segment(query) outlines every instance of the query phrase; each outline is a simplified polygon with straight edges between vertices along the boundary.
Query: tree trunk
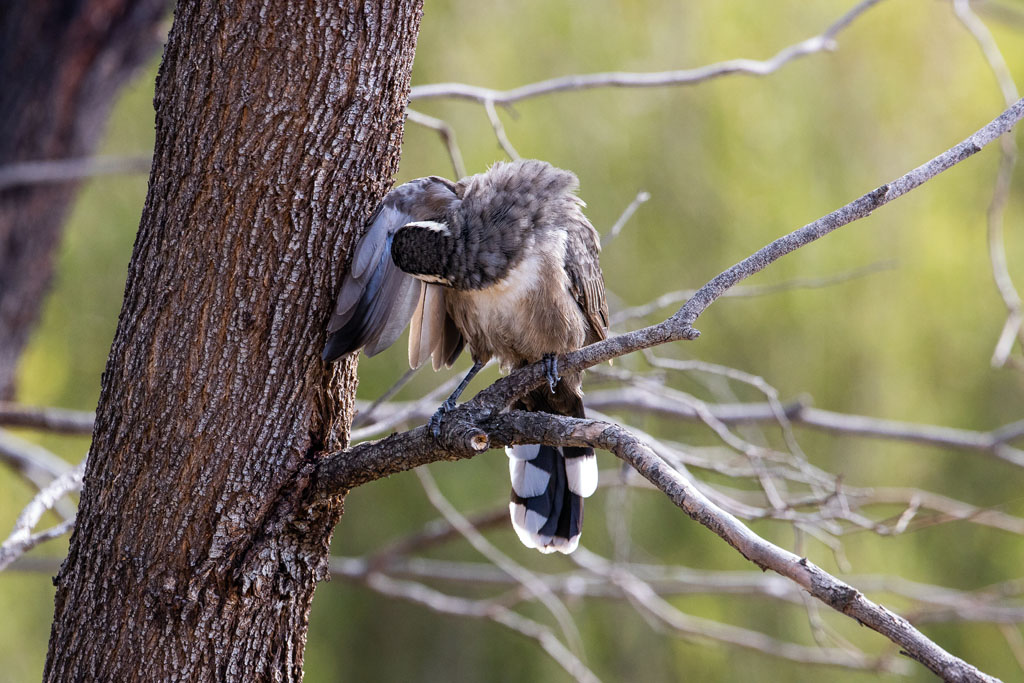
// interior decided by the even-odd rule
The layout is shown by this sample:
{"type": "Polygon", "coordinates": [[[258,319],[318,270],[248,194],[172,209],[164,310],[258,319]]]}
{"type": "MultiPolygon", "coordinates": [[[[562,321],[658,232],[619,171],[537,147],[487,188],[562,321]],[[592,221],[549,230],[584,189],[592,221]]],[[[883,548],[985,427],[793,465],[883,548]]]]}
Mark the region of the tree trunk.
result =
{"type": "MultiPolygon", "coordinates": [[[[0,21],[0,168],[19,162],[92,155],[111,106],[119,89],[152,54],[162,39],[160,28],[169,4],[168,0],[4,0],[0,21]]],[[[33,328],[52,273],[52,262],[61,227],[78,185],[75,181],[52,184],[18,184],[5,181],[0,188],[0,400],[11,397],[17,360],[33,328]]]]}
{"type": "Polygon", "coordinates": [[[317,580],[325,577],[329,539],[343,508],[340,498],[312,504],[310,473],[321,452],[346,440],[356,379],[350,359],[331,372],[320,361],[324,330],[350,244],[396,172],[421,0],[355,2],[274,0],[221,3],[210,0],[180,1],[156,86],[157,141],[148,195],[129,271],[123,308],[104,377],[76,530],[58,579],[55,614],[45,672],[45,680],[300,680],[310,601],[317,580]]]}

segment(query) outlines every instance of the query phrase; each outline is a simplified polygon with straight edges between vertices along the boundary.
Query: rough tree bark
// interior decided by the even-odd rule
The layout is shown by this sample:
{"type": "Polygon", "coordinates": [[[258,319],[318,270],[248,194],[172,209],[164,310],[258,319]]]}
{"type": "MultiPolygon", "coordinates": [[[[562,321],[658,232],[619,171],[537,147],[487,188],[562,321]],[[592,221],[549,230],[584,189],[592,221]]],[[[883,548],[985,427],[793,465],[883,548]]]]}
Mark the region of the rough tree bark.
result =
{"type": "Polygon", "coordinates": [[[129,271],[125,300],[104,377],[78,520],[67,559],[58,576],[55,614],[45,672],[45,680],[300,680],[310,600],[317,580],[326,576],[329,539],[343,507],[337,496],[314,506],[309,484],[317,454],[338,447],[346,437],[356,379],[349,362],[328,373],[319,359],[325,323],[350,243],[396,172],[421,2],[412,0],[341,3],[330,0],[273,0],[220,3],[210,0],[184,0],[179,3],[156,87],[157,141],[148,195],[129,271]]]}
{"type": "MultiPolygon", "coordinates": [[[[93,152],[110,108],[119,89],[153,53],[162,39],[160,28],[169,5],[169,0],[5,0],[0,20],[0,168],[19,162],[86,156],[93,152]]],[[[36,320],[52,274],[52,258],[68,208],[78,186],[75,182],[0,187],[0,400],[11,397],[17,361],[36,320]]]]}

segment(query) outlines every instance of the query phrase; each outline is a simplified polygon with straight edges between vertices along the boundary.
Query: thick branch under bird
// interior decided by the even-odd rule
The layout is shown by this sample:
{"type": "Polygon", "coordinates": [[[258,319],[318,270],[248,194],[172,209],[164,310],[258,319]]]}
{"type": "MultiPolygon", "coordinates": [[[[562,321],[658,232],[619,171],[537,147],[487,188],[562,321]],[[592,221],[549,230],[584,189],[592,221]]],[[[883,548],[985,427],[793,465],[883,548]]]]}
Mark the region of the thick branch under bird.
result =
{"type": "MultiPolygon", "coordinates": [[[[486,172],[454,182],[434,176],[413,180],[392,190],[370,218],[368,229],[357,244],[328,326],[329,337],[322,357],[328,362],[362,348],[370,357],[391,345],[410,322],[409,364],[416,369],[430,356],[435,370],[451,366],[466,345],[475,363],[460,385],[430,419],[434,435],[470,380],[493,357],[505,371],[543,360],[549,383],[521,398],[518,409],[584,417],[580,374],[559,377],[556,356],[606,338],[608,312],[599,260],[600,244],[596,231],[583,214],[576,175],[541,161],[528,160],[495,164],[486,172]]],[[[573,552],[579,543],[584,501],[597,487],[597,463],[593,449],[522,444],[508,448],[512,488],[510,511],[513,526],[524,544],[544,552],[573,552]]]]}

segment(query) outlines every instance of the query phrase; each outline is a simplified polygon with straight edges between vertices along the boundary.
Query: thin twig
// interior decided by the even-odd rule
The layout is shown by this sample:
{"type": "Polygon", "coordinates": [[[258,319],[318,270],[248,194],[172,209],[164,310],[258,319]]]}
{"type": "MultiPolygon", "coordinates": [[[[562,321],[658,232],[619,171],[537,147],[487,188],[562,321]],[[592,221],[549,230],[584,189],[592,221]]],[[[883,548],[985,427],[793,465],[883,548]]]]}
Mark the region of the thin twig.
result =
{"type": "MultiPolygon", "coordinates": [[[[1000,584],[973,591],[964,591],[912,581],[889,575],[849,575],[846,580],[866,592],[896,596],[911,603],[906,610],[912,623],[940,623],[965,622],[1016,624],[1024,623],[1024,602],[1010,598],[1018,592],[1017,581],[1007,585],[1000,584]]],[[[706,570],[676,565],[664,565],[633,562],[616,562],[614,566],[621,567],[644,582],[660,595],[725,595],[762,597],[800,606],[806,592],[798,585],[778,574],[746,571],[706,570]]],[[[462,586],[516,586],[518,582],[493,564],[482,562],[462,562],[396,555],[382,566],[373,555],[365,558],[331,557],[331,573],[336,578],[360,580],[371,571],[384,571],[391,576],[427,581],[441,581],[462,586]]],[[[609,599],[625,598],[622,588],[610,582],[607,575],[586,570],[537,575],[556,593],[570,599],[582,596],[609,599]]],[[[18,563],[14,568],[52,572],[55,568],[52,563],[30,566],[18,563]]]]}
{"type": "Polygon", "coordinates": [[[556,619],[571,649],[577,656],[581,656],[583,649],[582,639],[569,611],[557,596],[534,574],[514,561],[486,540],[480,532],[444,497],[432,476],[426,468],[418,468],[416,473],[430,502],[455,529],[479,552],[494,564],[513,577],[532,595],[538,599],[556,619]]]}
{"type": "MultiPolygon", "coordinates": [[[[1013,136],[1004,136],[1000,141],[1001,157],[997,177],[987,212],[987,237],[993,278],[1007,311],[1007,317],[992,356],[991,363],[994,367],[1004,367],[1009,362],[1015,338],[1024,350],[1024,309],[1021,298],[1010,275],[1005,248],[1004,232],[1005,212],[1009,200],[1012,178],[1017,159],[1017,146],[1013,136]]],[[[968,0],[953,0],[954,13],[977,42],[998,84],[1007,107],[1019,98],[1018,91],[1012,75],[992,34],[972,9],[968,0]]]]}
{"type": "MultiPolygon", "coordinates": [[[[0,461],[12,466],[27,480],[40,490],[71,469],[71,465],[49,450],[38,445],[21,439],[0,428],[0,461]]],[[[54,509],[64,520],[73,519],[76,513],[76,505],[64,499],[56,501],[54,509]]]]}
{"type": "Polygon", "coordinates": [[[546,414],[514,411],[497,417],[487,431],[496,443],[506,443],[509,436],[519,443],[549,443],[561,445],[587,445],[608,450],[629,463],[642,475],[663,492],[685,513],[711,530],[753,563],[765,570],[770,569],[792,580],[830,607],[881,633],[900,646],[906,654],[947,680],[991,682],[997,680],[947,652],[916,629],[905,619],[868,599],[856,589],[832,576],[807,560],[769,542],[753,533],[740,521],[711,502],[694,486],[630,433],[619,426],[596,421],[553,417],[546,414]]]}
{"type": "Polygon", "coordinates": [[[48,407],[27,406],[22,404],[0,401],[0,425],[11,427],[22,427],[58,433],[91,435],[96,413],[48,407]]]}
{"type": "Polygon", "coordinates": [[[380,406],[391,400],[418,372],[420,368],[410,368],[404,372],[400,378],[380,396],[371,403],[364,409],[360,409],[353,420],[350,428],[360,426],[366,424],[373,417],[380,406]]]}
{"type": "Polygon", "coordinates": [[[362,581],[370,588],[382,594],[422,605],[436,612],[462,617],[483,618],[493,621],[537,642],[552,658],[576,680],[585,683],[598,683],[599,679],[582,661],[562,644],[550,629],[503,606],[489,601],[478,601],[445,594],[418,583],[396,580],[379,573],[371,573],[362,581]]]}
{"type": "MultiPolygon", "coordinates": [[[[798,289],[811,289],[827,287],[842,283],[896,267],[895,261],[884,261],[830,276],[811,278],[798,278],[773,284],[737,286],[723,294],[723,298],[743,298],[756,297],[798,289]]],[[[696,289],[669,292],[658,297],[652,302],[634,307],[623,309],[612,315],[611,323],[614,327],[630,320],[645,317],[669,306],[679,306],[695,294],[696,289]]]]}
{"type": "MultiPolygon", "coordinates": [[[[1018,466],[1024,466],[1024,451],[1011,445],[1013,441],[1024,438],[1024,419],[989,431],[977,431],[946,426],[907,422],[839,412],[812,407],[801,400],[782,404],[782,410],[790,424],[844,435],[909,442],[938,447],[982,452],[1018,466]]],[[[677,400],[673,390],[663,387],[656,393],[650,384],[634,384],[634,386],[588,391],[585,402],[589,409],[607,412],[634,412],[690,421],[699,420],[695,410],[689,405],[677,400]]],[[[436,401],[414,401],[387,404],[378,409],[379,424],[366,425],[359,433],[368,435],[384,433],[400,425],[421,423],[433,414],[436,401]]],[[[746,403],[724,404],[705,403],[709,414],[724,424],[740,424],[778,421],[776,410],[769,401],[746,403]]]]}
{"type": "Polygon", "coordinates": [[[604,573],[610,582],[620,587],[636,605],[680,635],[692,638],[704,638],[806,664],[823,665],[855,669],[866,669],[895,672],[890,659],[872,660],[859,651],[853,652],[836,648],[808,647],[782,641],[758,632],[683,613],[664,599],[649,585],[621,566],[609,566],[585,550],[572,555],[574,561],[596,573],[604,573]]]}
{"type": "Polygon", "coordinates": [[[719,376],[743,383],[756,389],[764,395],[767,400],[773,416],[781,431],[785,442],[793,459],[800,469],[806,471],[809,466],[807,458],[796,438],[791,421],[776,389],[761,377],[732,368],[703,361],[681,361],[674,359],[660,358],[654,355],[653,351],[647,350],[646,355],[654,367],[671,370],[694,370],[719,376]]]}
{"type": "MultiPolygon", "coordinates": [[[[443,544],[462,535],[447,519],[441,518],[430,521],[420,532],[406,536],[378,548],[368,560],[369,564],[378,568],[390,567],[399,558],[427,548],[443,544]]],[[[499,525],[507,525],[509,517],[507,506],[465,518],[473,528],[480,530],[499,525]]],[[[495,571],[502,571],[496,567],[495,571]]]]}
{"type": "Polygon", "coordinates": [[[151,163],[151,155],[139,155],[126,157],[98,157],[50,160],[27,161],[14,163],[0,167],[0,190],[26,185],[61,183],[71,182],[93,177],[105,175],[149,173],[151,163]]]}
{"type": "Polygon", "coordinates": [[[32,482],[46,484],[67,472],[72,467],[68,463],[45,448],[21,439],[0,428],[0,460],[27,474],[32,482]]]}
{"type": "MultiPolygon", "coordinates": [[[[905,441],[944,447],[980,451],[1019,466],[1024,466],[1024,451],[1009,445],[1014,440],[1024,437],[1024,419],[987,432],[983,432],[944,426],[914,423],[837,412],[811,407],[802,402],[782,404],[782,411],[790,423],[840,434],[905,441]]],[[[674,390],[662,388],[656,393],[648,386],[637,385],[613,390],[595,390],[587,394],[587,406],[605,411],[636,411],[687,420],[700,419],[693,407],[677,399],[674,390]]],[[[771,403],[743,403],[739,404],[706,404],[709,413],[718,421],[728,424],[751,422],[778,422],[776,410],[771,403]]]]}
{"type": "Polygon", "coordinates": [[[84,471],[85,459],[79,465],[60,476],[38,493],[24,509],[16,520],[13,531],[0,547],[0,572],[20,556],[39,543],[64,534],[73,526],[74,520],[66,520],[53,528],[33,535],[32,530],[46,511],[52,509],[57,501],[69,493],[80,490],[84,471]]]}
{"type": "Polygon", "coordinates": [[[1000,630],[1008,646],[1016,661],[1019,668],[1024,672],[1024,637],[1018,627],[1010,624],[1000,624],[1000,630]]]}
{"type": "Polygon", "coordinates": [[[605,246],[618,236],[621,231],[639,207],[650,199],[650,194],[645,191],[640,191],[625,209],[607,233],[602,238],[602,247],[605,246]]]}
{"type": "MultiPolygon", "coordinates": [[[[418,416],[429,409],[428,415],[433,414],[439,402],[452,391],[462,378],[459,377],[451,377],[422,398],[404,405],[402,410],[390,412],[387,416],[362,428],[350,430],[350,439],[354,442],[359,441],[392,429],[397,426],[405,423],[410,419],[410,415],[418,416]]],[[[368,407],[377,413],[379,408],[373,408],[372,404],[368,407]]]]}
{"type": "Polygon", "coordinates": [[[695,293],[672,319],[685,326],[690,326],[709,305],[734,284],[760,271],[781,257],[824,236],[841,227],[869,215],[877,209],[915,189],[927,181],[976,153],[1012,129],[1024,116],[1024,99],[1020,99],[995,119],[959,144],[891,182],[881,186],[837,210],[773,242],[717,276],[695,293]]]}
{"type": "Polygon", "coordinates": [[[411,109],[406,110],[408,121],[433,130],[438,133],[446,147],[456,179],[466,176],[466,170],[461,152],[457,142],[454,129],[445,121],[411,109]]]}
{"type": "Polygon", "coordinates": [[[837,35],[858,17],[881,0],[867,0],[860,3],[831,25],[821,34],[785,48],[767,60],[735,59],[691,69],[644,73],[612,72],[570,75],[529,84],[510,90],[499,90],[458,83],[443,83],[414,86],[410,93],[410,101],[437,98],[463,99],[486,105],[507,105],[524,100],[554,93],[610,87],[624,87],[628,88],[690,85],[731,74],[742,74],[764,76],[774,72],[789,62],[804,56],[835,49],[837,35]]]}
{"type": "Polygon", "coordinates": [[[499,144],[507,156],[513,160],[517,160],[521,158],[519,154],[509,139],[492,100],[486,100],[483,104],[489,121],[499,144]]]}
{"type": "Polygon", "coordinates": [[[978,4],[980,11],[990,18],[1004,23],[1005,25],[1017,30],[1024,29],[1024,11],[1015,4],[1009,4],[992,0],[979,0],[978,4]]]}

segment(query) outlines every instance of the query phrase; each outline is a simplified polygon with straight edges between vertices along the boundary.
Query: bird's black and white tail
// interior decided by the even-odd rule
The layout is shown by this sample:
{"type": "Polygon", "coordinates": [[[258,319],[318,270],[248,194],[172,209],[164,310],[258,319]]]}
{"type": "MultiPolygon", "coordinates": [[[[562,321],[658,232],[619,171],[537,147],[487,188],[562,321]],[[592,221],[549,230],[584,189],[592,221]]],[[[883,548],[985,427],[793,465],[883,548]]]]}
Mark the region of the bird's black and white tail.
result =
{"type": "Polygon", "coordinates": [[[589,497],[596,489],[598,476],[596,457],[593,449],[574,447],[561,448],[543,445],[516,445],[507,448],[512,484],[511,500],[509,505],[512,524],[520,539],[527,547],[536,548],[544,553],[558,552],[571,553],[577,548],[580,538],[583,513],[583,498],[589,497]]]}

